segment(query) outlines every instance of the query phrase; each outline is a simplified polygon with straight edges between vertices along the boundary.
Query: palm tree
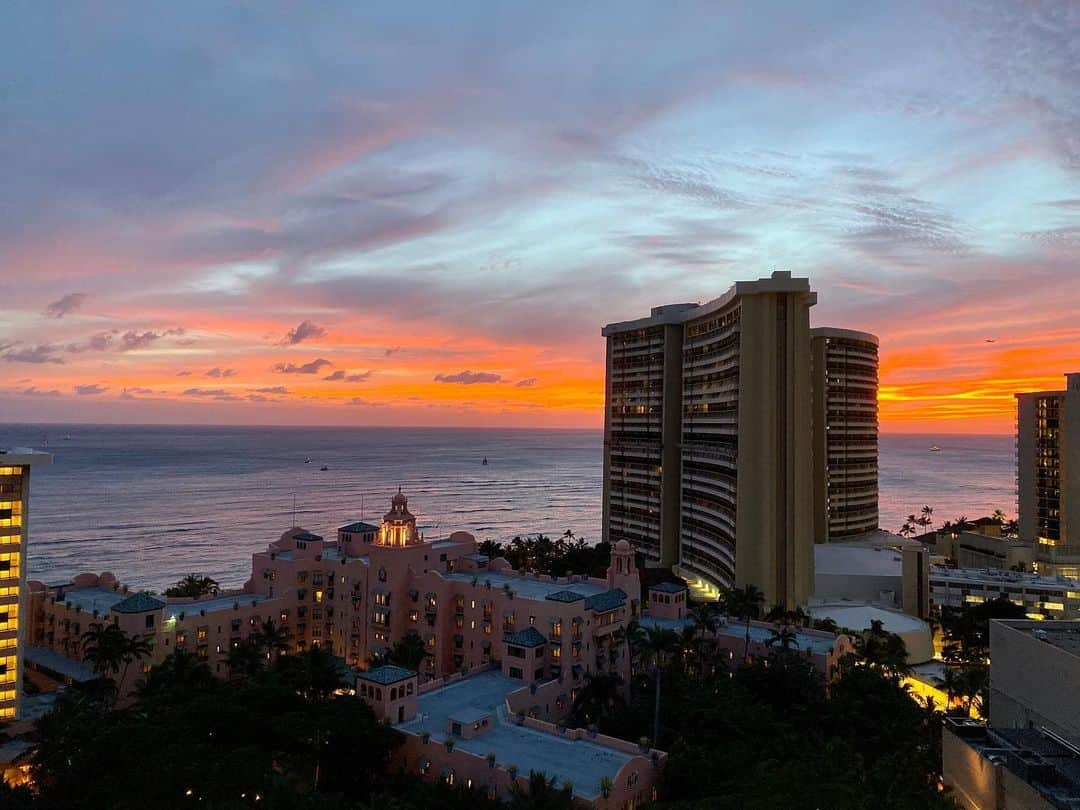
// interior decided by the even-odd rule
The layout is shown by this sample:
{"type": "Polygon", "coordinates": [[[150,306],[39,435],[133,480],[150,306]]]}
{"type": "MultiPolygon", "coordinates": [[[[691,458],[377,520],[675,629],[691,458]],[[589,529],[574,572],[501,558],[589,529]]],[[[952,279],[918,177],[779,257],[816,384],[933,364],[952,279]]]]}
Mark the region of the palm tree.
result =
{"type": "Polygon", "coordinates": [[[424,641],[416,631],[410,631],[384,655],[384,662],[418,672],[424,660],[429,655],[424,641]]]}
{"type": "Polygon", "coordinates": [[[93,622],[81,636],[83,648],[83,661],[90,665],[95,674],[105,680],[111,680],[110,675],[117,675],[122,668],[126,647],[126,636],[117,625],[110,623],[93,622]]]}
{"type": "Polygon", "coordinates": [[[933,508],[926,504],[921,511],[920,525],[924,525],[927,529],[933,525],[933,508]]]}
{"type": "Polygon", "coordinates": [[[616,673],[591,673],[586,673],[586,681],[574,700],[571,716],[577,725],[594,724],[605,718],[614,716],[626,710],[626,703],[623,692],[623,678],[616,673]]]}
{"type": "Polygon", "coordinates": [[[543,772],[531,771],[529,776],[528,787],[522,788],[516,781],[511,785],[510,798],[507,806],[513,810],[570,810],[573,806],[572,790],[565,786],[558,788],[555,777],[548,778],[543,772]]]}
{"type": "Polygon", "coordinates": [[[870,629],[866,631],[856,641],[856,648],[859,655],[868,667],[877,670],[891,680],[898,681],[910,673],[911,669],[907,662],[907,652],[905,643],[899,635],[885,631],[881,620],[872,620],[870,629]]]}
{"type": "Polygon", "coordinates": [[[117,691],[124,686],[129,665],[136,660],[148,657],[152,652],[152,648],[146,639],[141,637],[130,637],[115,624],[95,622],[82,634],[83,650],[83,660],[90,665],[95,673],[117,691]],[[112,678],[117,675],[121,676],[118,682],[112,678]]]}
{"type": "Polygon", "coordinates": [[[749,655],[750,633],[750,622],[760,616],[761,608],[765,601],[764,595],[755,585],[749,584],[744,587],[730,590],[725,596],[725,603],[728,613],[745,621],[744,663],[748,661],[749,655]]]}
{"type": "Polygon", "coordinates": [[[500,542],[489,539],[481,542],[478,548],[478,552],[492,559],[503,556],[504,552],[503,546],[500,542]]]}
{"type": "Polygon", "coordinates": [[[149,657],[152,653],[153,649],[146,637],[137,636],[133,637],[125,637],[122,660],[123,664],[120,680],[121,689],[126,682],[126,678],[129,667],[133,662],[149,657]]]}
{"type": "Polygon", "coordinates": [[[670,654],[680,649],[681,643],[679,635],[672,630],[653,627],[648,627],[640,640],[642,657],[650,663],[650,668],[654,681],[654,724],[653,745],[659,745],[660,723],[660,707],[662,674],[668,663],[670,654]]]}
{"type": "Polygon", "coordinates": [[[342,676],[335,658],[332,653],[320,646],[314,646],[300,654],[280,657],[275,664],[275,671],[281,676],[283,681],[298,694],[310,700],[321,700],[326,698],[342,685],[342,676]]]}
{"type": "Polygon", "coordinates": [[[261,669],[266,659],[254,635],[241,641],[228,652],[228,665],[231,676],[242,678],[252,677],[261,669]]]}
{"type": "Polygon", "coordinates": [[[165,595],[171,597],[189,597],[196,598],[208,595],[215,595],[219,593],[220,587],[218,582],[210,577],[191,572],[165,591],[165,595]]]}
{"type": "Polygon", "coordinates": [[[1000,508],[993,511],[991,518],[1000,525],[1004,525],[1007,521],[1007,517],[1003,510],[1000,509],[1000,508]]]}
{"type": "Polygon", "coordinates": [[[690,640],[696,642],[695,647],[698,661],[699,675],[704,675],[704,647],[707,639],[715,636],[720,624],[720,616],[717,604],[709,602],[696,605],[687,612],[690,623],[687,629],[693,631],[690,640]]]}
{"type": "Polygon", "coordinates": [[[290,646],[290,633],[287,627],[275,624],[274,619],[267,619],[250,638],[253,644],[265,654],[267,660],[273,662],[280,654],[288,651],[290,646]]]}
{"type": "Polygon", "coordinates": [[[815,619],[812,623],[813,629],[833,633],[837,633],[840,629],[835,620],[830,617],[826,617],[822,619],[815,619]]]}
{"type": "Polygon", "coordinates": [[[626,625],[615,630],[612,635],[612,644],[618,646],[625,645],[630,658],[631,672],[635,671],[640,651],[643,647],[645,632],[636,618],[629,620],[626,625]]]}
{"type": "Polygon", "coordinates": [[[158,665],[152,668],[148,674],[138,685],[139,695],[142,699],[160,695],[172,698],[187,695],[207,688],[215,682],[215,677],[206,663],[184,649],[177,649],[158,665]]]}
{"type": "Polygon", "coordinates": [[[785,653],[790,652],[797,644],[797,636],[794,630],[786,623],[770,629],[770,638],[767,643],[771,647],[778,646],[785,653]]]}

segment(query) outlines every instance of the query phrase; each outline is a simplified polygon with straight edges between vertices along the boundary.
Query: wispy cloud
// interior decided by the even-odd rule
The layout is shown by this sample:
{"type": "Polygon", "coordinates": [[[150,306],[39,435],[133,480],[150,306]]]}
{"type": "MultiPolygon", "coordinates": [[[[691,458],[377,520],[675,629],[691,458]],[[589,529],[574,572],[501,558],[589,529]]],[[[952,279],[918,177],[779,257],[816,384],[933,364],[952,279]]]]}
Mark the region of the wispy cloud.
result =
{"type": "Polygon", "coordinates": [[[20,392],[23,396],[36,397],[57,397],[61,396],[61,392],[57,389],[42,389],[32,386],[24,389],[20,392]]]}
{"type": "Polygon", "coordinates": [[[519,388],[527,388],[534,387],[538,381],[538,378],[534,377],[531,377],[520,380],[514,384],[514,387],[519,388]]]}
{"type": "Polygon", "coordinates": [[[467,370],[453,374],[439,374],[434,377],[435,382],[450,383],[454,383],[467,385],[493,383],[499,382],[502,378],[500,374],[489,372],[474,372],[467,370]]]}
{"type": "Polygon", "coordinates": [[[2,359],[11,362],[34,364],[63,364],[64,360],[58,355],[59,347],[49,344],[38,344],[33,346],[28,346],[20,349],[12,348],[3,353],[2,359]]]}
{"type": "Polygon", "coordinates": [[[88,396],[99,395],[109,390],[109,386],[104,386],[94,383],[96,384],[82,384],[74,386],[73,390],[80,396],[88,396]]]}
{"type": "Polygon", "coordinates": [[[291,362],[276,363],[273,368],[276,373],[295,374],[317,374],[325,367],[333,365],[332,362],[323,358],[318,358],[307,363],[298,365],[291,362]]]}
{"type": "Polygon", "coordinates": [[[45,308],[44,313],[47,317],[59,319],[65,316],[80,309],[88,296],[84,293],[69,293],[56,300],[49,303],[45,308]]]}
{"type": "Polygon", "coordinates": [[[294,328],[289,330],[284,337],[279,343],[279,345],[293,345],[298,344],[306,340],[316,339],[327,336],[327,330],[309,320],[304,320],[294,328]]]}
{"type": "Polygon", "coordinates": [[[205,372],[204,376],[211,378],[226,378],[236,376],[239,372],[233,368],[228,368],[214,367],[205,372]]]}
{"type": "Polygon", "coordinates": [[[322,379],[329,381],[362,382],[368,380],[372,375],[374,371],[370,370],[363,372],[349,373],[343,370],[337,370],[322,379]]]}
{"type": "Polygon", "coordinates": [[[221,388],[202,388],[194,387],[186,389],[183,393],[183,396],[197,398],[211,399],[221,401],[237,401],[243,399],[234,392],[221,388]]]}

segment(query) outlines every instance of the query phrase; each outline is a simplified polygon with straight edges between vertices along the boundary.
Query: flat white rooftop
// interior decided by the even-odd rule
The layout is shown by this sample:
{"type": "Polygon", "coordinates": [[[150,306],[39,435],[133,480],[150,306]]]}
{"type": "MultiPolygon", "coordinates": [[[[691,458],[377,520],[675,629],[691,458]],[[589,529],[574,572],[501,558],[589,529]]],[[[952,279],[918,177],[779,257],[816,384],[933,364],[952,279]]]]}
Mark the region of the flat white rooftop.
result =
{"type": "Polygon", "coordinates": [[[523,776],[534,770],[555,778],[557,785],[568,780],[573,783],[575,794],[590,799],[600,795],[600,779],[605,776],[614,779],[620,769],[632,759],[631,755],[596,743],[587,739],[574,740],[518,725],[506,715],[505,698],[508,693],[524,688],[526,683],[506,677],[496,670],[490,670],[463,679],[418,696],[417,717],[395,727],[413,733],[430,732],[432,740],[441,743],[446,739],[448,720],[460,717],[490,715],[494,721],[491,730],[471,739],[454,738],[455,747],[482,756],[494,751],[500,765],[516,765],[523,776]]]}
{"type": "Polygon", "coordinates": [[[478,587],[484,588],[486,582],[490,582],[493,589],[501,589],[507,584],[516,595],[527,599],[544,600],[548,595],[562,591],[570,591],[588,597],[604,593],[609,589],[586,581],[568,582],[564,578],[555,581],[549,576],[534,578],[530,576],[516,576],[482,570],[475,572],[455,572],[442,575],[447,579],[472,582],[476,578],[478,587]]]}
{"type": "Polygon", "coordinates": [[[916,632],[929,632],[929,626],[926,622],[902,612],[885,608],[870,604],[846,600],[829,600],[821,602],[811,602],[807,612],[815,619],[832,618],[840,627],[856,631],[870,628],[873,620],[881,621],[884,629],[890,632],[900,634],[916,632]]]}

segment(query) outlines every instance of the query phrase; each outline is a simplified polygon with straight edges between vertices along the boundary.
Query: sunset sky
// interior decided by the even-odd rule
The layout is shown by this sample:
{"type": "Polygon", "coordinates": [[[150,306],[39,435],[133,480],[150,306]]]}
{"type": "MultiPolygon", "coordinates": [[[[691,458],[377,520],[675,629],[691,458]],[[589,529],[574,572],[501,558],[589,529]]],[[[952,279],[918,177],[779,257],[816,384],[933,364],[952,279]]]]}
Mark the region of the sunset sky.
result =
{"type": "Polygon", "coordinates": [[[0,421],[166,422],[600,427],[603,421],[603,323],[643,316],[653,304],[716,298],[734,281],[785,269],[810,279],[819,296],[814,322],[876,332],[882,343],[881,419],[885,432],[1010,432],[1014,391],[1060,386],[1065,371],[1080,371],[1080,3],[904,3],[755,3],[752,11],[718,3],[245,3],[223,4],[16,3],[5,9],[0,39],[0,421]]]}

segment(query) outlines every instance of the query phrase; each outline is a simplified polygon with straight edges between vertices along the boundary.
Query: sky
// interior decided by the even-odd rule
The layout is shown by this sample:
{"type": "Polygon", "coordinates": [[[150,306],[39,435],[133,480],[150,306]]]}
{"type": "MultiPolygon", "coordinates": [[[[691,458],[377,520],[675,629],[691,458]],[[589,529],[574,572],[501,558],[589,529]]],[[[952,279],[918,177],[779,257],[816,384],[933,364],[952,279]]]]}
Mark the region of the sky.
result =
{"type": "Polygon", "coordinates": [[[603,323],[640,317],[658,303],[715,299],[734,282],[785,269],[810,279],[819,296],[812,323],[873,331],[881,337],[881,430],[888,432],[1011,432],[1014,391],[1061,387],[1063,373],[1080,370],[1080,9],[1076,2],[882,3],[638,3],[581,3],[10,3],[0,38],[0,421],[598,427],[603,421],[603,323]]]}

